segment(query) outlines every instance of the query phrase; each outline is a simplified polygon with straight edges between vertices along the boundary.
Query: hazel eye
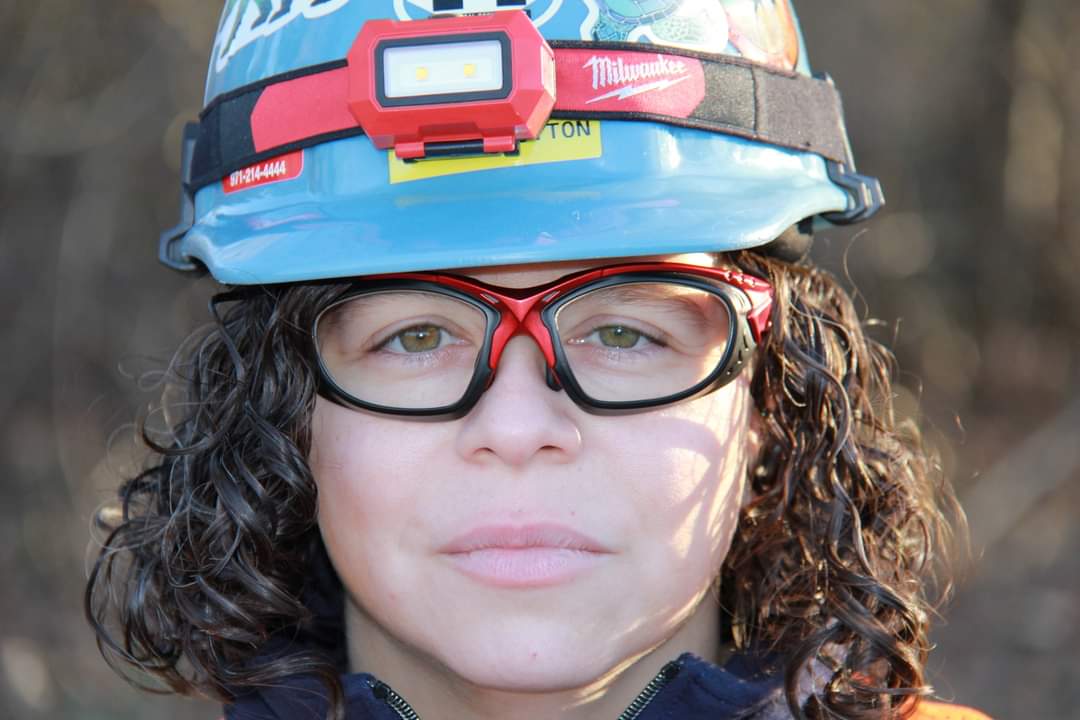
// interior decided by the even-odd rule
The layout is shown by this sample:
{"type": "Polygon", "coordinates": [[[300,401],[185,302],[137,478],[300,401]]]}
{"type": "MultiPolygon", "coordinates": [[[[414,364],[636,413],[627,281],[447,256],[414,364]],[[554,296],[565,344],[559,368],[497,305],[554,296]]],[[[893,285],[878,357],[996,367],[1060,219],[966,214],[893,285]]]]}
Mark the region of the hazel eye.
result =
{"type": "Polygon", "coordinates": [[[409,353],[420,353],[433,351],[441,347],[444,341],[449,339],[450,335],[438,326],[428,324],[414,326],[401,331],[391,337],[384,346],[393,351],[409,353]]]}
{"type": "Polygon", "coordinates": [[[625,326],[615,325],[598,328],[595,332],[597,337],[604,346],[613,348],[624,349],[629,349],[639,345],[637,344],[646,337],[641,333],[625,326]]]}

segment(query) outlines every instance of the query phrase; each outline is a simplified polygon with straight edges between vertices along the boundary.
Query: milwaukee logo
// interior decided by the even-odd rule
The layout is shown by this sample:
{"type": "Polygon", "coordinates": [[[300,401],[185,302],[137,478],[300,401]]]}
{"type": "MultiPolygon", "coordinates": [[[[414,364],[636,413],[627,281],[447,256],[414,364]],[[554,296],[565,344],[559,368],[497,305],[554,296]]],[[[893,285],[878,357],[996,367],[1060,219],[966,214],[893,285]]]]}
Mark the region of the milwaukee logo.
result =
{"type": "Polygon", "coordinates": [[[628,63],[621,57],[616,58],[594,55],[584,64],[583,69],[592,69],[592,89],[599,90],[612,86],[621,86],[592,98],[585,103],[592,103],[613,97],[620,99],[656,90],[660,90],[679,83],[689,78],[687,66],[684,62],[657,54],[652,62],[628,63]],[[653,82],[639,83],[650,80],[653,82]]]}

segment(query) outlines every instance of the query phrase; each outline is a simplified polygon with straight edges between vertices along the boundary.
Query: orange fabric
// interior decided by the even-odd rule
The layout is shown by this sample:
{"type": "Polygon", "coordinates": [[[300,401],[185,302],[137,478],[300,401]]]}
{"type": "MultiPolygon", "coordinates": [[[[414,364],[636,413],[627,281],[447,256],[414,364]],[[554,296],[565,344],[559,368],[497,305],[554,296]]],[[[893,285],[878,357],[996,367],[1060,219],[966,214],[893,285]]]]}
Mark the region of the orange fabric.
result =
{"type": "Polygon", "coordinates": [[[967,707],[930,701],[924,701],[919,704],[918,711],[909,720],[991,720],[988,716],[977,710],[967,707]]]}

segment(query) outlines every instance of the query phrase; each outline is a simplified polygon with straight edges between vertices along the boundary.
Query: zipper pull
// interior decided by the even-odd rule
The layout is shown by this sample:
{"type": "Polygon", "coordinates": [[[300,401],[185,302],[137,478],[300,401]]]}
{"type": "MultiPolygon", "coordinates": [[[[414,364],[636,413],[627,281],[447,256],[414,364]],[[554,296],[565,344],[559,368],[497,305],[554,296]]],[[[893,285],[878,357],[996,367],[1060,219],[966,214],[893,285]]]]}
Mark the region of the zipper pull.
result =
{"type": "Polygon", "coordinates": [[[384,702],[392,709],[393,709],[402,720],[421,720],[420,717],[402,697],[387,684],[377,680],[371,680],[369,684],[375,697],[384,702]]]}
{"type": "Polygon", "coordinates": [[[665,664],[658,673],[645,687],[625,710],[618,716],[617,720],[636,720],[647,708],[664,687],[672,681],[682,670],[682,664],[678,659],[665,664]]]}

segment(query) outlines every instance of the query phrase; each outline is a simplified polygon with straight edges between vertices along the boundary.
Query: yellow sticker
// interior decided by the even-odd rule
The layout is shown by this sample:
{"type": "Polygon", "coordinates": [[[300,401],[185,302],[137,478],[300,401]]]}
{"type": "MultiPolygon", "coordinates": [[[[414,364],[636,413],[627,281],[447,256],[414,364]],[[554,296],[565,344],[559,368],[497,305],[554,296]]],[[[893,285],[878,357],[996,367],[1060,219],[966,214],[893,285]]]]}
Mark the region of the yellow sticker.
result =
{"type": "Polygon", "coordinates": [[[473,156],[461,158],[430,159],[408,162],[400,160],[392,150],[388,151],[390,184],[394,184],[437,177],[501,168],[598,158],[602,155],[601,122],[593,120],[552,120],[547,123],[536,140],[520,143],[520,152],[516,155],[473,156]]]}

